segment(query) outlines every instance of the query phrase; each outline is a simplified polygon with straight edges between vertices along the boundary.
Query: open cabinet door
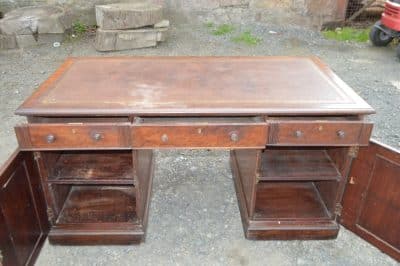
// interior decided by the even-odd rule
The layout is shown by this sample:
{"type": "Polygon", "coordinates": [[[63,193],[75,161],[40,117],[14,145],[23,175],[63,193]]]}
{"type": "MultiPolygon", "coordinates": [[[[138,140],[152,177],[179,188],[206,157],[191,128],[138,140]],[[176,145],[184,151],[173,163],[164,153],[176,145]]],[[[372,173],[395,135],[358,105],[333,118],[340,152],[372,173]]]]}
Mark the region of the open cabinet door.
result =
{"type": "Polygon", "coordinates": [[[45,201],[39,176],[33,156],[32,152],[22,152],[17,150],[5,164],[0,169],[0,247],[2,258],[0,265],[31,265],[33,264],[48,233],[49,225],[47,218],[45,201]]]}
{"type": "Polygon", "coordinates": [[[346,227],[381,250],[397,260],[400,260],[400,151],[397,151],[376,141],[371,141],[369,146],[360,148],[357,159],[354,160],[349,176],[349,179],[343,199],[343,208],[341,216],[341,223],[346,227]]]}

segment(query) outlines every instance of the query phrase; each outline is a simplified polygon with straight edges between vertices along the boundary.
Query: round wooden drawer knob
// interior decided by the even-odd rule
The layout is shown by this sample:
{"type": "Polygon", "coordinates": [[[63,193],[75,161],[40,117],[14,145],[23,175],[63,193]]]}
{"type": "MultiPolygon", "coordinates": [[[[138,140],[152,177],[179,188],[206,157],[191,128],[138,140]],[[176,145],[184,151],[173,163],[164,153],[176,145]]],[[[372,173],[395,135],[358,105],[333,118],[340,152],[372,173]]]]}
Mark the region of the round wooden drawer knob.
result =
{"type": "Polygon", "coordinates": [[[51,134],[48,134],[46,137],[47,144],[48,143],[53,143],[56,139],[55,135],[51,134]]]}
{"type": "Polygon", "coordinates": [[[337,136],[340,138],[344,138],[345,136],[345,132],[343,130],[339,130],[338,132],[337,130],[337,136]]]}
{"type": "Polygon", "coordinates": [[[299,130],[296,130],[294,134],[297,138],[299,138],[303,136],[303,132],[299,130]]]}
{"type": "Polygon", "coordinates": [[[231,131],[230,136],[231,141],[235,142],[239,141],[239,136],[237,132],[232,132],[231,131]]]}
{"type": "Polygon", "coordinates": [[[161,137],[161,141],[165,143],[168,142],[168,138],[167,134],[163,134],[161,137]]]}
{"type": "Polygon", "coordinates": [[[101,140],[102,136],[100,133],[94,133],[92,136],[92,138],[96,141],[97,141],[101,140]]]}

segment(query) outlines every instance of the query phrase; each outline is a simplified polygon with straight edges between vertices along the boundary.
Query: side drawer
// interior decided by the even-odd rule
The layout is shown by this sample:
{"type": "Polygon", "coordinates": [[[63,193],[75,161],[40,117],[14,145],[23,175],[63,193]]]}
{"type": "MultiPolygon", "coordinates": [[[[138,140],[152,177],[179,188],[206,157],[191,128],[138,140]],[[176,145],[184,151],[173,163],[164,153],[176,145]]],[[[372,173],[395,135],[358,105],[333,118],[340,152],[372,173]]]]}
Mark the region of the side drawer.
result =
{"type": "Polygon", "coordinates": [[[266,123],[238,124],[233,124],[229,123],[223,124],[214,124],[192,123],[190,124],[179,124],[175,125],[157,124],[149,124],[133,125],[131,130],[132,138],[132,144],[133,148],[265,148],[268,136],[268,127],[266,123]]]}
{"type": "Polygon", "coordinates": [[[39,149],[43,150],[62,149],[117,149],[130,148],[130,144],[129,123],[107,123],[101,124],[89,123],[53,124],[27,124],[15,127],[16,134],[21,150],[32,150],[39,149]]]}
{"type": "Polygon", "coordinates": [[[361,145],[368,145],[369,140],[372,130],[373,124],[362,121],[286,121],[277,121],[275,120],[270,122],[269,145],[288,146],[310,146],[325,145],[338,146],[361,145]]]}

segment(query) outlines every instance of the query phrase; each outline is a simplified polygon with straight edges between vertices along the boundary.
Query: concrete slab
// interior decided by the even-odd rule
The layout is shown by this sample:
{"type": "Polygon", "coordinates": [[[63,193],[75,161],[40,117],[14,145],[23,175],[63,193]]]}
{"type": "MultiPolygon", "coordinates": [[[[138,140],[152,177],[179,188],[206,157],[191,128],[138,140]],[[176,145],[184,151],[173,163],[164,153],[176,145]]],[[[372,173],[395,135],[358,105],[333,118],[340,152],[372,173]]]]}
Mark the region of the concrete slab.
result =
{"type": "Polygon", "coordinates": [[[168,28],[161,28],[157,29],[149,28],[144,29],[128,30],[108,30],[98,29],[96,35],[95,46],[96,50],[101,51],[115,51],[132,49],[157,46],[157,42],[165,41],[166,35],[168,28]]]}
{"type": "Polygon", "coordinates": [[[162,20],[163,15],[162,12],[162,6],[149,3],[145,2],[139,2],[135,3],[121,3],[105,5],[97,5],[95,9],[96,11],[96,17],[97,25],[101,28],[105,30],[130,29],[137,28],[146,26],[153,25],[162,20]]]}
{"type": "Polygon", "coordinates": [[[40,6],[19,8],[5,14],[4,18],[0,22],[0,33],[11,35],[14,34],[20,35],[24,35],[38,33],[64,33],[65,28],[62,22],[63,18],[65,14],[63,8],[56,6],[48,5],[40,6]]]}

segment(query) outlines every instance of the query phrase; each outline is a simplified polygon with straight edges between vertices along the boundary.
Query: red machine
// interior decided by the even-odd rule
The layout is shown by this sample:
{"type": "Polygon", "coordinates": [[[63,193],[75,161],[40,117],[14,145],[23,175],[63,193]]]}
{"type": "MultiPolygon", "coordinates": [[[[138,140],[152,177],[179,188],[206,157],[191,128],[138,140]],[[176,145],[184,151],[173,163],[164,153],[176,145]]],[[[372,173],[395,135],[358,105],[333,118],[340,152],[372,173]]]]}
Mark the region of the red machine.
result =
{"type": "MultiPolygon", "coordinates": [[[[370,39],[372,43],[376,46],[385,46],[389,44],[392,40],[396,38],[400,38],[400,0],[388,0],[385,4],[385,9],[383,13],[380,21],[376,22],[370,32],[370,39]]],[[[397,48],[397,55],[400,59],[400,43],[397,48]]]]}

